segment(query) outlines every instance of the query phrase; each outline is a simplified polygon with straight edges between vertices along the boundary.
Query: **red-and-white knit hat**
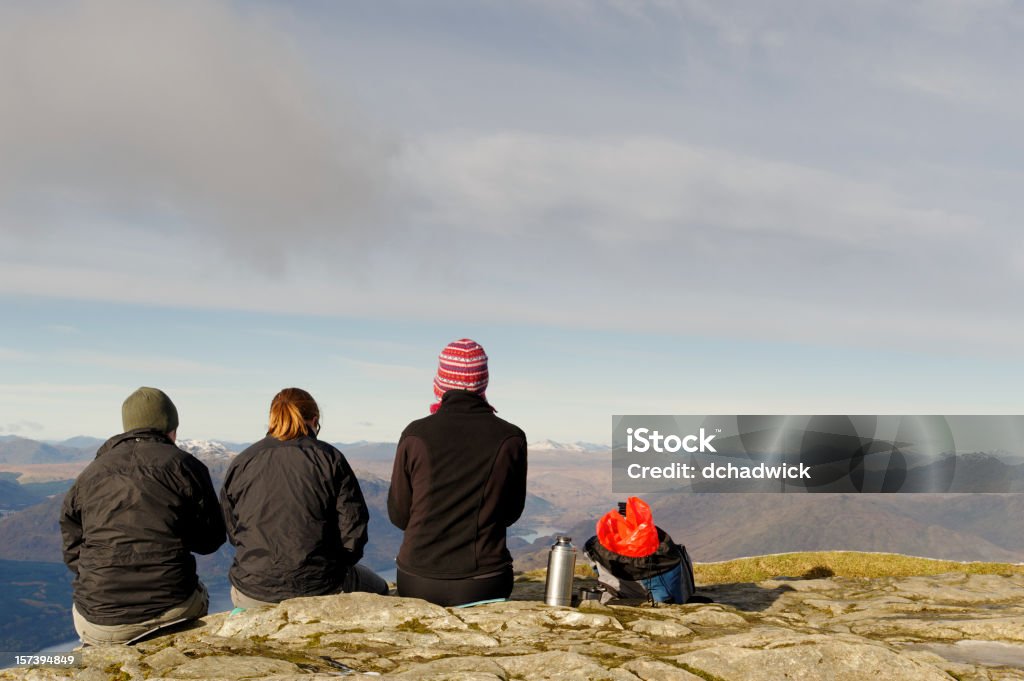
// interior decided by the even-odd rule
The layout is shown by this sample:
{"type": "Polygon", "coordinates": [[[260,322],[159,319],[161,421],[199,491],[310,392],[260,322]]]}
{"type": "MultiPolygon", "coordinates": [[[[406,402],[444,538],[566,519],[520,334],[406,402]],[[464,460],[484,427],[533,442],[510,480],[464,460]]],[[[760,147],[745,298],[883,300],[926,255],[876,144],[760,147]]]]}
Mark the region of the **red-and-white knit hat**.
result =
{"type": "Polygon", "coordinates": [[[447,345],[439,355],[439,366],[433,385],[435,399],[439,402],[446,391],[454,389],[468,390],[484,396],[489,381],[488,359],[482,346],[471,339],[462,338],[447,345]]]}

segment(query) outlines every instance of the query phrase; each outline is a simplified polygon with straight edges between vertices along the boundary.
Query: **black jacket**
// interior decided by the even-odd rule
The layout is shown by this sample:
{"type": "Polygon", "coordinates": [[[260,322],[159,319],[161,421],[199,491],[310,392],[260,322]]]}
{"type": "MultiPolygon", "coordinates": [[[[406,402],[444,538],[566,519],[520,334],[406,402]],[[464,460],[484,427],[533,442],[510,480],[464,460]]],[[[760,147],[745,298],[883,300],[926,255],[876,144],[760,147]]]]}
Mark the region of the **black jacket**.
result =
{"type": "Polygon", "coordinates": [[[114,436],[98,450],[95,460],[86,467],[65,496],[60,522],[65,562],[74,574],[74,604],[87,621],[101,625],[134,624],[153,618],[188,599],[197,587],[196,565],[192,553],[211,554],[225,542],[224,526],[207,466],[179,448],[161,432],[142,429],[114,436]]]}
{"type": "Polygon", "coordinates": [[[450,390],[444,394],[440,408],[435,414],[413,422],[404,430],[397,448],[388,499],[388,512],[392,523],[405,532],[397,560],[398,566],[406,572],[429,578],[463,578],[484,575],[511,566],[512,559],[506,546],[506,529],[521,516],[526,498],[527,453],[525,436],[522,430],[496,416],[484,398],[470,391],[450,390]]]}
{"type": "Polygon", "coordinates": [[[232,461],[224,479],[221,502],[230,541],[237,550],[229,575],[230,582],[244,594],[259,600],[274,602],[296,597],[322,595],[339,591],[349,568],[360,560],[367,540],[368,511],[358,481],[343,454],[331,445],[308,435],[284,442],[268,436],[245,450],[232,461]]]}

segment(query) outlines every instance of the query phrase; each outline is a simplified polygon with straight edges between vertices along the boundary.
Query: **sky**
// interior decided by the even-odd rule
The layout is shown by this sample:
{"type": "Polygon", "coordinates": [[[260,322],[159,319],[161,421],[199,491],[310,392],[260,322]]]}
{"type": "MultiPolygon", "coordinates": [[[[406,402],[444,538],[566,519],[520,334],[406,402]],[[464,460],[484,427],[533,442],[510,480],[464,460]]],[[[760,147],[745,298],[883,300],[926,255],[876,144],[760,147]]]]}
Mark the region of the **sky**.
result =
{"type": "Polygon", "coordinates": [[[291,384],[308,389],[321,404],[326,440],[396,441],[406,423],[427,413],[438,352],[448,341],[471,336],[490,356],[492,404],[532,440],[610,442],[612,414],[863,413],[1022,414],[1024,253],[1020,64],[1024,59],[1024,6],[1011,0],[832,1],[644,0],[386,0],[304,3],[204,0],[7,0],[0,9],[0,431],[43,440],[119,432],[121,400],[141,384],[164,388],[179,407],[182,437],[251,441],[262,436],[272,395],[291,384]]]}

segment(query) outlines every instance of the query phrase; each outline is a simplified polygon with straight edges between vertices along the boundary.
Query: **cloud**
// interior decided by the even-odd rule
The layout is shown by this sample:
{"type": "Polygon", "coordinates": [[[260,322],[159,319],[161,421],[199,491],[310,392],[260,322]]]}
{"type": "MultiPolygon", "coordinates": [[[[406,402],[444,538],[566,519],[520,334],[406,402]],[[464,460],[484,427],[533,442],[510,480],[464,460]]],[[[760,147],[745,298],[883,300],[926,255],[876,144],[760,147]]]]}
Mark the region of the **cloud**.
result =
{"type": "Polygon", "coordinates": [[[124,392],[127,388],[121,385],[111,384],[100,384],[68,383],[64,384],[41,382],[34,383],[6,383],[0,384],[0,395],[15,400],[20,395],[49,396],[64,396],[69,394],[94,395],[116,392],[124,392]]]}
{"type": "MultiPolygon", "coordinates": [[[[1019,283],[1020,240],[987,200],[967,204],[942,188],[961,185],[965,170],[926,173],[915,164],[910,183],[897,169],[877,180],[784,160],[650,136],[563,136],[508,131],[501,133],[428,135],[408,144],[396,167],[410,202],[408,238],[386,244],[372,258],[349,252],[311,253],[301,272],[277,279],[240,275],[180,249],[167,258],[75,264],[77,250],[57,244],[46,254],[51,261],[0,267],[0,292],[20,293],[30,281],[34,295],[118,301],[123,303],[381,319],[479,324],[501,323],[866,346],[1012,349],[1024,339],[1024,326],[1005,313],[1015,305],[1007,278],[1019,283]],[[179,270],[187,260],[193,268],[184,277],[179,270]]],[[[354,373],[429,383],[429,362],[416,369],[414,353],[398,352],[402,366],[345,363],[349,340],[305,338],[294,341],[336,348],[340,364],[354,373]]],[[[140,358],[139,370],[165,364],[160,358],[140,358]]],[[[133,358],[106,358],[120,366],[133,358]]]]}
{"type": "Polygon", "coordinates": [[[76,232],[84,214],[113,216],[124,226],[123,242],[147,231],[185,233],[266,265],[304,248],[303,241],[353,233],[371,207],[386,154],[376,132],[354,109],[329,102],[287,31],[294,26],[285,14],[234,3],[201,0],[68,0],[54,3],[12,2],[0,7],[0,173],[0,227],[24,233],[76,232]]]}
{"type": "Polygon", "coordinates": [[[802,165],[689,144],[668,138],[634,136],[587,138],[514,133],[475,136],[434,136],[411,145],[403,166],[411,190],[419,193],[437,223],[479,231],[507,234],[549,234],[552,229],[573,230],[582,236],[614,242],[670,241],[690,231],[718,231],[791,236],[811,240],[880,247],[907,237],[967,238],[981,227],[977,218],[911,202],[885,186],[802,165]]]}
{"type": "MultiPolygon", "coordinates": [[[[745,98],[746,92],[764,92],[768,98],[810,103],[823,95],[880,122],[899,113],[902,104],[890,98],[894,89],[923,98],[919,105],[935,107],[935,96],[973,110],[1019,111],[1024,102],[1016,85],[1016,66],[1021,56],[1020,30],[1024,29],[1024,7],[1010,0],[926,0],[898,3],[855,2],[827,0],[811,3],[794,0],[760,3],[737,0],[578,0],[569,4],[534,1],[534,9],[550,20],[560,21],[584,34],[598,34],[613,45],[624,44],[614,52],[615,58],[643,59],[650,70],[670,74],[669,81],[691,95],[704,94],[703,88],[745,98]],[[877,108],[879,98],[890,99],[890,105],[877,108]],[[744,83],[745,93],[736,93],[735,83],[744,83]]],[[[940,120],[950,112],[931,111],[940,120]]]]}
{"type": "Polygon", "coordinates": [[[235,373],[235,370],[215,364],[176,357],[115,354],[96,352],[80,351],[55,355],[54,360],[58,362],[110,369],[121,371],[177,375],[186,374],[206,375],[235,373]]]}
{"type": "Polygon", "coordinates": [[[37,422],[25,420],[13,423],[4,426],[0,426],[0,430],[5,433],[23,435],[25,434],[36,433],[44,429],[44,425],[37,422]]]}
{"type": "Polygon", "coordinates": [[[432,368],[416,367],[392,363],[385,363],[365,361],[337,355],[330,355],[329,360],[333,364],[350,368],[356,372],[362,377],[382,381],[399,381],[407,383],[414,383],[429,384],[433,375],[432,368]]]}
{"type": "MultiPolygon", "coordinates": [[[[21,224],[22,250],[7,231],[0,233],[0,292],[175,307],[438,322],[523,324],[918,347],[924,342],[1007,348],[1024,338],[1013,314],[1024,251],[1017,227],[1019,175],[1013,124],[963,114],[961,84],[1008,93],[1019,42],[1007,41],[1021,14],[1015,6],[983,2],[977,12],[955,2],[876,4],[663,0],[513,4],[442,2],[438,22],[408,32],[393,26],[409,7],[377,5],[375,21],[360,23],[347,2],[333,6],[321,30],[331,40],[296,49],[297,23],[260,5],[76,0],[57,4],[7,3],[0,8],[0,116],[0,178],[0,225],[21,224]],[[386,154],[350,109],[326,101],[339,83],[319,81],[303,55],[324,60],[325,54],[359,66],[359,85],[409,137],[386,154]],[[265,264],[285,250],[299,254],[298,266],[267,278],[265,264]],[[362,209],[383,192],[389,200],[388,215],[362,219],[362,209]],[[550,50],[520,39],[536,26],[550,50]],[[30,233],[61,230],[63,238],[31,241],[30,233]],[[214,254],[195,246],[206,238],[222,246],[214,254]],[[953,61],[960,68],[934,76],[953,61]]],[[[351,349],[337,341],[309,339],[344,356],[351,349]]],[[[1005,94],[999,106],[1019,108],[1019,94],[1005,94]]],[[[405,352],[389,356],[415,366],[405,352]]]]}
{"type": "Polygon", "coordinates": [[[32,355],[23,351],[4,347],[0,347],[0,361],[20,361],[32,358],[32,355]]]}
{"type": "Polygon", "coordinates": [[[77,326],[66,324],[48,324],[45,328],[46,330],[57,334],[66,335],[77,335],[81,334],[81,330],[77,326]]]}

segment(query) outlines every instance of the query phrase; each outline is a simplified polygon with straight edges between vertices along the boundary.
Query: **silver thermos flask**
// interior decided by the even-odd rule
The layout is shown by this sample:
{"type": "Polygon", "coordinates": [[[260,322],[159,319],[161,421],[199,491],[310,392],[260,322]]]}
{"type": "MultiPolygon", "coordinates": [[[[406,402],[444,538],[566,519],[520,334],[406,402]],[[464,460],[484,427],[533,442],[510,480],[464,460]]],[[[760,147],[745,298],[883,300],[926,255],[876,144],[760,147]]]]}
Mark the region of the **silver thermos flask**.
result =
{"type": "Polygon", "coordinates": [[[571,606],[572,602],[573,584],[576,556],[576,550],[571,543],[571,537],[565,536],[556,536],[556,543],[552,545],[549,556],[545,595],[545,603],[550,606],[571,606]]]}

